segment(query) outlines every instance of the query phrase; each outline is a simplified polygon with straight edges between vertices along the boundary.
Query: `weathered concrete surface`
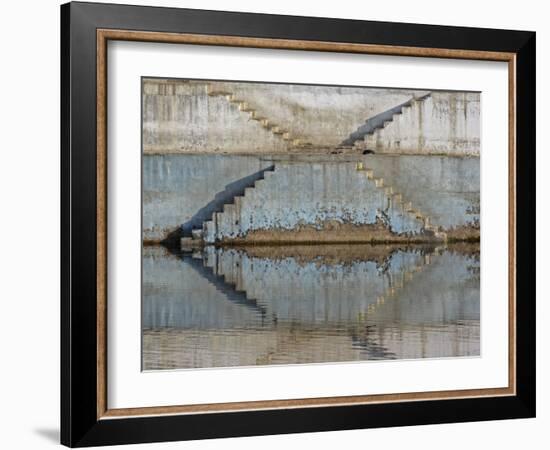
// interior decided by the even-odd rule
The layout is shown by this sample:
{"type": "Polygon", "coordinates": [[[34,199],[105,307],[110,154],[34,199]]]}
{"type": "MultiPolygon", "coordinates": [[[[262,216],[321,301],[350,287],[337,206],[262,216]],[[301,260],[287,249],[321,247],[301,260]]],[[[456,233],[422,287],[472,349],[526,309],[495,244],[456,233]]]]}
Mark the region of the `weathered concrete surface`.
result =
{"type": "Polygon", "coordinates": [[[377,176],[381,177],[419,210],[431,218],[432,222],[448,231],[452,229],[467,226],[479,227],[480,217],[480,159],[476,157],[447,157],[441,156],[369,155],[364,158],[364,164],[372,169],[377,176]]]}
{"type": "Polygon", "coordinates": [[[480,156],[480,93],[433,92],[421,100],[414,101],[394,114],[392,119],[387,120],[384,125],[365,135],[364,141],[356,143],[356,147],[360,149],[368,149],[377,153],[413,154],[472,155],[480,156]]]}
{"type": "Polygon", "coordinates": [[[237,326],[275,325],[279,321],[296,320],[302,323],[339,323],[356,320],[364,315],[395,315],[396,311],[386,307],[386,300],[401,299],[399,316],[410,323],[432,323],[446,321],[479,319],[479,247],[473,247],[425,247],[386,247],[384,256],[377,247],[365,245],[356,259],[340,259],[331,254],[331,246],[319,246],[313,255],[301,254],[294,249],[286,247],[289,255],[273,258],[249,254],[250,249],[206,247],[198,259],[168,255],[164,249],[157,247],[147,248],[144,253],[143,308],[143,327],[214,328],[225,329],[237,326]],[[427,302],[426,307],[415,309],[419,302],[427,302]]]}
{"type": "Polygon", "coordinates": [[[406,109],[411,108],[415,102],[422,101],[432,94],[428,93],[420,97],[416,96],[417,95],[403,103],[397,105],[371,117],[356,130],[352,133],[342,142],[341,146],[352,146],[357,144],[361,144],[367,134],[372,134],[380,128],[385,127],[387,122],[391,122],[397,116],[402,114],[406,109]]]}
{"type": "Polygon", "coordinates": [[[274,170],[263,180],[256,182],[253,188],[246,189],[243,197],[237,197],[235,203],[226,205],[224,211],[213,215],[213,220],[204,223],[204,240],[209,243],[230,241],[245,238],[266,241],[284,241],[285,237],[313,242],[326,240],[335,241],[359,240],[370,241],[369,234],[376,231],[372,226],[379,224],[397,234],[420,234],[424,223],[407,211],[402,199],[395,202],[391,193],[371,176],[363,171],[358,171],[356,163],[309,162],[301,163],[296,162],[288,163],[278,162],[274,170]]]}
{"type": "Polygon", "coordinates": [[[282,153],[295,150],[316,152],[336,147],[369,118],[426,92],[412,90],[301,85],[152,79],[145,79],[143,86],[143,147],[145,153],[178,153],[201,152],[226,153],[282,153]]]}
{"type": "Polygon", "coordinates": [[[413,97],[423,95],[428,91],[397,89],[390,89],[290,84],[217,82],[210,82],[209,85],[213,91],[233,93],[237,98],[244,99],[260,116],[265,117],[289,132],[292,137],[308,143],[315,149],[336,147],[356,128],[365,120],[413,97]]]}
{"type": "Polygon", "coordinates": [[[147,242],[160,242],[175,233],[179,238],[180,231],[189,236],[192,228],[201,228],[204,221],[210,219],[215,211],[221,211],[224,204],[232,201],[235,196],[241,193],[244,188],[254,182],[262,171],[270,167],[273,163],[254,156],[192,155],[155,155],[142,158],[142,178],[143,182],[142,213],[143,239],[147,242]]]}
{"type": "Polygon", "coordinates": [[[143,104],[143,150],[145,154],[156,153],[246,153],[287,152],[287,142],[263,128],[259,122],[250,119],[248,114],[239,110],[237,106],[229,102],[223,97],[207,95],[205,83],[185,82],[187,81],[175,82],[167,80],[160,82],[148,82],[144,83],[143,104]]]}
{"type": "Polygon", "coordinates": [[[145,369],[277,364],[384,359],[479,355],[479,248],[463,247],[441,249],[370,246],[354,246],[354,258],[350,258],[349,248],[328,246],[308,247],[304,253],[295,246],[291,248],[276,247],[276,257],[268,258],[260,253],[266,248],[240,249],[207,248],[199,259],[170,256],[160,248],[147,248],[144,255],[143,316],[143,356],[145,369]]]}
{"type": "Polygon", "coordinates": [[[398,233],[419,233],[426,224],[426,217],[434,227],[442,227],[448,232],[455,228],[466,227],[469,233],[479,229],[479,158],[447,158],[435,156],[386,156],[370,155],[344,158],[338,156],[287,158],[280,156],[275,157],[203,155],[156,155],[143,157],[143,236],[145,241],[159,242],[174,232],[190,236],[192,228],[202,228],[204,223],[221,213],[221,228],[214,230],[214,239],[226,236],[241,237],[250,231],[307,229],[310,224],[317,230],[335,230],[345,222],[349,226],[378,224],[380,220],[392,226],[392,231],[398,233]],[[274,165],[278,168],[272,173],[262,173],[274,165]],[[365,170],[357,170],[358,164],[362,164],[365,170]]]}
{"type": "Polygon", "coordinates": [[[363,163],[343,162],[277,162],[274,171],[248,189],[232,203],[224,206],[224,210],[213,215],[212,220],[204,222],[204,240],[209,243],[241,243],[246,241],[258,243],[323,242],[375,242],[445,240],[447,236],[439,231],[458,229],[455,238],[475,239],[479,237],[479,163],[477,159],[430,157],[377,157],[364,157],[363,163]]]}

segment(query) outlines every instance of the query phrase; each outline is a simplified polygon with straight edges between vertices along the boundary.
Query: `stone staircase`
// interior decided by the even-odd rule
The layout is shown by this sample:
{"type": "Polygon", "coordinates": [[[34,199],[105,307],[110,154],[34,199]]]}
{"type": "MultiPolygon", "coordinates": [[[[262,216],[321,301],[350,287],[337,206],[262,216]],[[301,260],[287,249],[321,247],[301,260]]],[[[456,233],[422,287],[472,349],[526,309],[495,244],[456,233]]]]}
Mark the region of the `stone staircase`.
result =
{"type": "MultiPolygon", "coordinates": [[[[190,248],[204,244],[214,244],[226,240],[241,238],[252,230],[269,228],[268,223],[280,223],[278,219],[286,219],[282,217],[272,217],[270,222],[254,223],[255,213],[259,208],[263,209],[264,202],[260,199],[270,196],[269,192],[273,192],[276,197],[279,181],[274,184],[270,182],[280,171],[289,170],[287,165],[273,166],[264,172],[262,178],[257,180],[250,186],[245,188],[242,194],[234,197],[231,203],[224,204],[222,210],[213,213],[211,219],[203,222],[202,230],[193,230],[193,236],[190,241],[182,242],[182,247],[190,248]],[[243,212],[247,209],[248,213],[243,212]]],[[[426,240],[441,241],[446,241],[447,236],[439,227],[432,224],[429,216],[423,213],[416,208],[391,186],[387,185],[383,178],[376,177],[373,170],[360,162],[355,164],[355,173],[367,178],[363,181],[358,186],[365,186],[364,196],[374,196],[373,202],[378,206],[372,206],[362,212],[360,202],[356,202],[359,213],[368,218],[365,224],[372,224],[379,221],[387,227],[393,233],[407,237],[415,235],[425,236],[426,240]]],[[[280,177],[290,178],[289,173],[281,173],[280,177]]],[[[293,190],[291,185],[285,188],[293,190]]]]}
{"type": "MultiPolygon", "coordinates": [[[[212,212],[212,219],[210,220],[204,221],[201,228],[195,228],[191,230],[191,237],[185,236],[180,239],[180,246],[183,251],[191,251],[203,245],[207,235],[214,232],[216,223],[223,223],[223,219],[229,214],[234,213],[237,207],[239,207],[246,194],[252,190],[265,180],[274,174],[275,168],[275,164],[262,170],[260,177],[247,187],[242,190],[239,195],[234,196],[231,203],[224,204],[220,210],[212,212]]],[[[230,223],[238,227],[238,220],[236,224],[234,220],[230,223]]]]}
{"type": "Polygon", "coordinates": [[[193,239],[203,241],[207,243],[214,243],[219,236],[218,230],[225,226],[229,231],[229,237],[237,237],[241,231],[240,212],[243,201],[252,195],[256,189],[265,185],[266,181],[275,175],[277,169],[276,166],[272,166],[268,169],[264,170],[262,178],[258,179],[249,187],[245,188],[242,194],[234,197],[232,203],[224,204],[222,210],[213,214],[211,220],[204,221],[202,230],[195,232],[193,239]]]}
{"type": "Polygon", "coordinates": [[[233,93],[227,90],[221,90],[209,84],[205,86],[207,95],[212,97],[216,96],[223,97],[231,104],[235,106],[241,112],[249,115],[249,119],[252,120],[257,121],[264,129],[283,141],[287,144],[289,150],[298,150],[311,148],[312,144],[302,139],[297,138],[289,131],[278,125],[268,118],[262,115],[245,100],[239,98],[233,93]]]}
{"type": "Polygon", "coordinates": [[[368,179],[374,181],[376,187],[384,190],[385,195],[388,197],[389,203],[387,210],[392,214],[396,213],[402,215],[407,215],[412,220],[416,220],[421,221],[424,233],[428,234],[439,240],[445,241],[447,238],[446,234],[437,227],[431,223],[430,217],[424,214],[417,209],[413,207],[412,202],[404,201],[402,194],[394,190],[393,186],[385,185],[384,178],[375,178],[373,169],[364,166],[364,163],[360,162],[356,166],[357,171],[364,174],[368,179]]]}
{"type": "Polygon", "coordinates": [[[376,147],[376,142],[380,135],[388,126],[392,126],[397,122],[404,120],[408,120],[414,113],[422,102],[423,102],[431,96],[431,92],[419,97],[413,97],[408,101],[388,110],[369,119],[360,127],[354,132],[344,141],[339,146],[346,147],[352,146],[354,150],[363,152],[368,150],[375,151],[376,147]]]}

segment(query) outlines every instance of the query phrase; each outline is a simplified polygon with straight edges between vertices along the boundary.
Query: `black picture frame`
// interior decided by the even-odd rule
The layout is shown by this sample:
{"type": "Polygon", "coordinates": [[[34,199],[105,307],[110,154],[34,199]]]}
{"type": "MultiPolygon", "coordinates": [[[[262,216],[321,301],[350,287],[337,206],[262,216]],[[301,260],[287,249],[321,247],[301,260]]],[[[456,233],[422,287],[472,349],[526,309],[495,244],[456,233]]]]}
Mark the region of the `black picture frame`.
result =
{"type": "Polygon", "coordinates": [[[61,6],[61,333],[61,443],[72,447],[320,431],[535,417],[535,143],[535,36],[533,32],[257,14],[75,2],[61,6]],[[516,166],[516,366],[516,395],[476,398],[244,411],[131,417],[111,419],[98,417],[97,369],[98,353],[97,314],[97,169],[96,106],[97,96],[96,63],[98,29],[129,30],[365,44],[427,48],[436,48],[514,53],[516,57],[516,126],[515,130],[516,166]]]}

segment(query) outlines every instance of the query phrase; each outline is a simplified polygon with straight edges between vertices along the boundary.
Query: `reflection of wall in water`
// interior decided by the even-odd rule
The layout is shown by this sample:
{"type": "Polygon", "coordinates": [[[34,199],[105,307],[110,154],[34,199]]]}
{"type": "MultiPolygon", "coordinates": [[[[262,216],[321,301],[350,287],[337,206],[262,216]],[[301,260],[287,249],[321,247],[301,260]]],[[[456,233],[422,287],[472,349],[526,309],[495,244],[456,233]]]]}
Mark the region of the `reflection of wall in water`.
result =
{"type": "Polygon", "coordinates": [[[392,324],[340,330],[310,327],[283,327],[255,329],[198,330],[190,329],[165,329],[145,330],[143,334],[143,365],[145,370],[186,368],[244,366],[374,360],[475,356],[480,355],[479,336],[479,321],[463,321],[435,326],[424,325],[418,326],[392,324]]]}
{"type": "Polygon", "coordinates": [[[144,369],[149,370],[166,368],[209,367],[382,359],[479,355],[479,259],[475,255],[447,252],[426,255],[419,251],[396,251],[392,258],[340,263],[320,260],[310,261],[294,258],[265,259],[234,250],[210,252],[206,261],[163,254],[163,250],[146,248],[144,257],[143,320],[144,369]]]}
{"type": "Polygon", "coordinates": [[[456,253],[424,255],[419,251],[396,251],[384,264],[374,261],[356,261],[344,264],[329,264],[318,261],[299,262],[292,258],[273,260],[248,256],[245,252],[233,249],[212,249],[205,260],[206,267],[198,260],[144,257],[144,327],[217,328],[251,325],[260,320],[292,321],[311,324],[327,324],[366,320],[395,321],[411,323],[442,323],[460,320],[479,320],[479,281],[472,272],[480,263],[474,258],[456,253]]]}
{"type": "Polygon", "coordinates": [[[261,326],[261,317],[256,309],[244,307],[240,303],[229,301],[227,297],[235,294],[233,289],[230,285],[214,284],[178,257],[167,254],[165,250],[161,248],[145,247],[144,252],[142,274],[143,274],[142,293],[142,324],[144,328],[159,327],[191,327],[204,328],[249,327],[261,326]]]}

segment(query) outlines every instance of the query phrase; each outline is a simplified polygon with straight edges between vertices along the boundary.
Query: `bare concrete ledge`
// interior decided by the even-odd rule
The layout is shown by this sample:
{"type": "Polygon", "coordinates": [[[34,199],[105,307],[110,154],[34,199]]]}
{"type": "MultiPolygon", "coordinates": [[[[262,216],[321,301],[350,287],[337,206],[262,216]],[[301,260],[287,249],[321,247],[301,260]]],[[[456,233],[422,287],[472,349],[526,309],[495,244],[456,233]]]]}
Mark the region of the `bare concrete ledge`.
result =
{"type": "MultiPolygon", "coordinates": [[[[288,230],[280,229],[254,230],[241,237],[227,237],[213,244],[217,246],[287,246],[291,245],[306,246],[341,244],[379,244],[383,245],[394,244],[438,244],[464,242],[480,242],[480,231],[478,226],[464,226],[436,232],[427,232],[416,234],[401,234],[393,233],[387,228],[379,224],[360,225],[348,224],[340,224],[336,227],[332,226],[324,229],[318,229],[312,226],[301,226],[296,229],[288,230]]],[[[181,250],[186,251],[192,251],[207,245],[203,240],[186,237],[180,239],[181,250]]]]}
{"type": "MultiPolygon", "coordinates": [[[[263,152],[253,151],[225,151],[216,149],[204,150],[179,149],[171,148],[162,149],[144,147],[143,152],[144,156],[181,155],[207,155],[230,156],[256,156],[263,159],[284,161],[303,158],[307,159],[316,158],[330,158],[342,161],[364,158],[365,156],[362,152],[352,148],[332,147],[310,149],[293,152],[284,149],[279,152],[270,152],[267,154],[263,152]]],[[[381,156],[397,157],[400,156],[442,156],[452,158],[479,158],[479,151],[475,150],[458,153],[449,153],[433,150],[428,150],[418,149],[405,152],[385,151],[378,154],[375,150],[371,153],[381,156]]]]}

